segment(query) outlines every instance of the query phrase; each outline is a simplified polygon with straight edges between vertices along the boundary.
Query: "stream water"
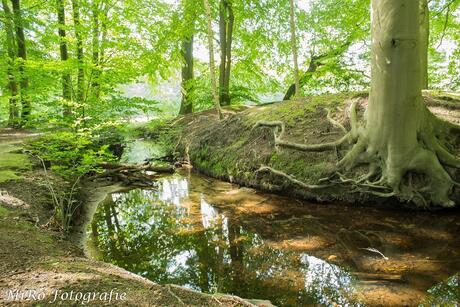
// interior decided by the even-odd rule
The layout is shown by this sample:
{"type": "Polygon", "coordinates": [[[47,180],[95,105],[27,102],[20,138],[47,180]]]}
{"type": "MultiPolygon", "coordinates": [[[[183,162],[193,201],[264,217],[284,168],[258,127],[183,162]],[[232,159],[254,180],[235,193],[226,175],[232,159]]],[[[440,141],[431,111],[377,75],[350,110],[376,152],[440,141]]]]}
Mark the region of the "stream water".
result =
{"type": "MultiPolygon", "coordinates": [[[[210,293],[230,293],[245,298],[270,300],[276,306],[345,305],[416,305],[425,298],[429,289],[432,295],[445,296],[453,295],[440,282],[450,277],[447,284],[458,289],[458,280],[453,277],[460,269],[460,242],[459,238],[460,221],[458,212],[436,213],[401,211],[347,206],[339,204],[314,204],[261,192],[212,179],[187,171],[161,178],[148,189],[136,189],[111,194],[99,205],[87,230],[87,249],[91,257],[112,263],[156,282],[164,284],[171,283],[210,293]]],[[[158,151],[143,143],[135,143],[136,153],[126,159],[132,162],[143,159],[147,148],[149,153],[158,151]]]]}

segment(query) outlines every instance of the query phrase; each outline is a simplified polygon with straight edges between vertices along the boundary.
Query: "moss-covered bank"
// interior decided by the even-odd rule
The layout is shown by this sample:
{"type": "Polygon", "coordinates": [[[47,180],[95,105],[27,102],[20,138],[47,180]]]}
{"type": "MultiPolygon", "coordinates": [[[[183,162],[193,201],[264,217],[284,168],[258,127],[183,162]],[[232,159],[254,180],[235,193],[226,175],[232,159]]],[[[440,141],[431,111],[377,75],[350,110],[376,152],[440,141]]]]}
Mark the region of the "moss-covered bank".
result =
{"type": "MultiPolygon", "coordinates": [[[[303,152],[282,148],[278,150],[274,148],[273,128],[264,127],[253,129],[254,125],[259,121],[283,121],[286,125],[286,133],[283,138],[290,142],[312,144],[335,141],[345,133],[336,125],[332,125],[326,116],[329,110],[333,119],[349,129],[349,110],[352,100],[359,99],[358,111],[361,119],[367,103],[367,93],[345,93],[312,97],[299,101],[280,102],[259,106],[225,110],[226,116],[225,120],[219,122],[213,110],[184,116],[167,123],[153,122],[143,128],[143,135],[164,140],[176,154],[190,161],[195,169],[213,177],[271,192],[282,192],[286,194],[317,201],[335,201],[351,203],[396,203],[396,199],[380,199],[374,195],[366,192],[352,184],[338,184],[322,189],[308,190],[278,175],[257,172],[261,165],[266,165],[290,175],[296,179],[309,184],[318,184],[322,178],[330,176],[337,162],[345,154],[346,150],[337,150],[318,152],[303,152]]],[[[453,122],[460,122],[460,98],[454,94],[426,92],[425,100],[435,114],[453,122]]],[[[343,176],[355,178],[367,170],[358,168],[343,176]]],[[[460,198],[457,190],[453,197],[458,202],[460,198]]]]}

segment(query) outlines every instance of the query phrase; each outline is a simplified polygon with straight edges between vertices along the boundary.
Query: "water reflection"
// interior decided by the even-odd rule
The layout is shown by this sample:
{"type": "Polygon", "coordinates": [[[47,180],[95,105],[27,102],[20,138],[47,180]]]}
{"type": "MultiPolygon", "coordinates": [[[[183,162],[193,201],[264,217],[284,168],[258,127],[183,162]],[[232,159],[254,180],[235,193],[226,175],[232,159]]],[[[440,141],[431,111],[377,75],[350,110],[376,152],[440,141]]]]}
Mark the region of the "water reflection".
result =
{"type": "Polygon", "coordinates": [[[159,283],[172,283],[209,293],[217,292],[234,294],[246,298],[267,299],[280,306],[302,306],[314,304],[331,305],[358,305],[354,295],[354,280],[346,270],[304,253],[270,246],[258,233],[247,228],[237,215],[230,211],[216,209],[202,191],[189,190],[189,182],[184,177],[172,177],[159,181],[157,190],[132,190],[128,192],[109,195],[97,210],[88,233],[88,241],[99,250],[97,257],[101,260],[107,261],[159,283]]]}

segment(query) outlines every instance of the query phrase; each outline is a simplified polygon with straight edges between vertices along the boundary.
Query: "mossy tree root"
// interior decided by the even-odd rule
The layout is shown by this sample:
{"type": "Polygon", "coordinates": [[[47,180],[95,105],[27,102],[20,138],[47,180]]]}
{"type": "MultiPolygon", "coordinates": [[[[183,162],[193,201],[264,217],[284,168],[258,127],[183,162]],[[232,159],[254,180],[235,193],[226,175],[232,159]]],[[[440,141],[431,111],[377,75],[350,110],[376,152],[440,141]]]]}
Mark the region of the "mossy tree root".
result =
{"type": "Polygon", "coordinates": [[[391,151],[391,138],[387,138],[376,132],[375,128],[358,125],[356,106],[356,101],[352,104],[350,116],[351,129],[342,137],[336,141],[318,144],[301,144],[289,142],[282,139],[286,131],[285,124],[279,121],[273,122],[257,122],[254,127],[274,127],[275,146],[310,152],[333,150],[346,144],[351,146],[350,150],[337,164],[336,170],[330,177],[320,180],[329,184],[317,185],[307,184],[283,172],[264,165],[258,171],[268,171],[304,188],[309,189],[325,188],[334,185],[348,184],[353,186],[357,192],[370,194],[380,197],[395,197],[402,201],[412,202],[421,207],[427,207],[432,204],[444,207],[452,207],[456,204],[448,198],[453,185],[457,185],[451,178],[444,166],[460,168],[460,160],[445,147],[437,136],[440,121],[426,108],[422,112],[425,116],[421,117],[417,141],[408,148],[405,155],[401,155],[399,151],[395,153],[391,151]],[[368,173],[357,179],[347,178],[339,171],[350,170],[362,164],[368,165],[368,173]],[[422,174],[429,181],[428,185],[423,187],[416,187],[411,181],[403,180],[407,175],[411,179],[413,174],[422,174]]]}

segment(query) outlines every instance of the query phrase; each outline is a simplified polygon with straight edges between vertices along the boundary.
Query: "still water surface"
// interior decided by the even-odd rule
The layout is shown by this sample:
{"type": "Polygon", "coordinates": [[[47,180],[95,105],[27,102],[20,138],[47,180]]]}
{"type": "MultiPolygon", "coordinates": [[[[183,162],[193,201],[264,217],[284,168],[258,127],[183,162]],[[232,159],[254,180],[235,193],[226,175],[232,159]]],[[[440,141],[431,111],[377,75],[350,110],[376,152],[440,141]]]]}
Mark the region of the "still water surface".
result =
{"type": "MultiPolygon", "coordinates": [[[[111,194],[100,204],[87,230],[87,247],[92,257],[114,264],[159,283],[172,283],[208,293],[229,293],[252,299],[266,299],[279,306],[342,305],[416,305],[426,297],[427,290],[460,271],[459,213],[454,212],[434,213],[387,210],[336,205],[313,204],[252,190],[184,171],[158,180],[151,189],[137,189],[111,194]]],[[[442,287],[438,296],[448,296],[452,294],[442,287]]],[[[458,280],[450,278],[449,282],[458,289],[458,280]]]]}

